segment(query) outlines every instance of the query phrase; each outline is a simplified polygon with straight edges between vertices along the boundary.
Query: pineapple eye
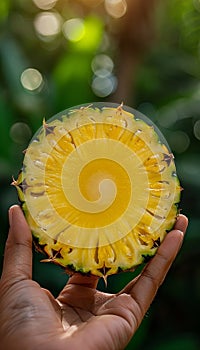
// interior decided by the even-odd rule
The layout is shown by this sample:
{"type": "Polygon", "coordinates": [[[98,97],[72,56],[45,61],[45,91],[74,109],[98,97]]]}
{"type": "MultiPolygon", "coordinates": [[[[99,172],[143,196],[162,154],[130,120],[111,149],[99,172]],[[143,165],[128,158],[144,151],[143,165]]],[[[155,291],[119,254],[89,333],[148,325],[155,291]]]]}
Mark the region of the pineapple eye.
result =
{"type": "Polygon", "coordinates": [[[179,200],[180,190],[173,157],[163,137],[153,124],[138,112],[129,108],[113,105],[94,104],[87,106],[78,106],[71,110],[67,110],[54,117],[47,122],[43,121],[43,126],[34,137],[27,149],[24,159],[23,168],[18,180],[13,182],[17,187],[26,217],[39,246],[45,246],[44,251],[49,255],[50,260],[66,268],[105,277],[123,270],[131,269],[144,261],[144,257],[154,255],[158,246],[163,239],[166,233],[174,224],[177,212],[176,204],[179,200]]]}

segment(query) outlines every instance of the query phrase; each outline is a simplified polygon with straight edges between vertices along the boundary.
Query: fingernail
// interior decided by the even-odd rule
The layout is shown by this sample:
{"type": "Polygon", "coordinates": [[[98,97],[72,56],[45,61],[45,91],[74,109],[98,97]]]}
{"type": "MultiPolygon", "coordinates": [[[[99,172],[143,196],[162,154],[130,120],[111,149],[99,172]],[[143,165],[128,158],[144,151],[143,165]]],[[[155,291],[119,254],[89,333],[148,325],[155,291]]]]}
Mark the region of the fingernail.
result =
{"type": "Polygon", "coordinates": [[[184,235],[184,232],[179,229],[176,230],[182,235],[184,235]]]}
{"type": "Polygon", "coordinates": [[[8,214],[9,212],[9,224],[11,228],[12,225],[12,208],[10,208],[8,214]]]}
{"type": "Polygon", "coordinates": [[[12,226],[13,216],[13,211],[15,207],[16,209],[17,205],[12,205],[14,206],[10,207],[8,214],[9,214],[9,222],[10,226],[12,226]]]}

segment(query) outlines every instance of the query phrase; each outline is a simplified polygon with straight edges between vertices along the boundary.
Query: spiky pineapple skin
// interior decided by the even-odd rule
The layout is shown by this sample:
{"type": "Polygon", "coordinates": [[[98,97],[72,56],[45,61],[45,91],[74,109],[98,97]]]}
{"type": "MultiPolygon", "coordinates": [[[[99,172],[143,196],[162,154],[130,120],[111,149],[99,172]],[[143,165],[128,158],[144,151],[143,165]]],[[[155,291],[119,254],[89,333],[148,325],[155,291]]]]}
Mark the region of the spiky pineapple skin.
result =
{"type": "MultiPolygon", "coordinates": [[[[46,151],[48,145],[56,142],[62,152],[66,145],[71,151],[75,144],[76,149],[89,140],[111,140],[116,147],[119,142],[140,157],[140,161],[148,168],[147,175],[150,186],[148,205],[139,223],[124,236],[106,244],[80,247],[66,242],[64,243],[55,237],[50,237],[38,224],[27,206],[27,199],[31,192],[40,197],[41,193],[48,192],[43,185],[39,187],[35,184],[31,184],[30,172],[27,171],[28,167],[26,162],[15,184],[23,211],[32,231],[37,249],[44,252],[48,256],[47,260],[63,267],[69,273],[79,272],[103,277],[123,271],[132,270],[137,266],[146,261],[147,257],[153,257],[168,231],[172,229],[176,220],[180,198],[180,184],[177,177],[173,157],[165,145],[160,142],[153,128],[142,121],[135,118],[121,108],[109,108],[103,112],[92,108],[79,109],[74,113],[70,132],[68,123],[69,117],[65,116],[60,120],[54,120],[49,123],[45,123],[37,137],[41,143],[45,138],[45,147],[39,144],[37,157],[46,151]],[[161,215],[166,214],[164,220],[155,209],[159,202],[162,197],[161,215]],[[170,195],[170,191],[174,193],[167,211],[163,210],[162,206],[166,206],[170,195]],[[64,145],[57,136],[59,133],[67,136],[64,145]],[[87,120],[77,127],[77,121],[81,120],[81,116],[87,120]],[[156,155],[150,151],[153,146],[156,150],[156,155]],[[95,124],[88,119],[92,114],[95,124]],[[154,220],[154,229],[150,226],[154,220]],[[136,136],[138,130],[141,137],[136,136]],[[149,144],[145,149],[145,142],[149,144]]],[[[55,166],[56,158],[45,162],[51,176],[55,166]]],[[[35,150],[30,143],[28,150],[28,157],[33,158],[35,150]]],[[[48,187],[50,182],[47,181],[48,187]]]]}

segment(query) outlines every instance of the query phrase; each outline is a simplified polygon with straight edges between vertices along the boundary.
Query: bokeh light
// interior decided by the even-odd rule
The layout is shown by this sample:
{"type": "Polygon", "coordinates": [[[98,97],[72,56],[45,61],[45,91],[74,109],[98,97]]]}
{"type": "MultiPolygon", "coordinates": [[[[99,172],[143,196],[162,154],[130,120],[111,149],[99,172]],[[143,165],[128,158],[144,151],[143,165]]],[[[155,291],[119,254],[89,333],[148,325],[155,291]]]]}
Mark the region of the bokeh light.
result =
{"type": "Polygon", "coordinates": [[[193,2],[195,9],[199,11],[200,13],[200,0],[193,0],[193,2]]]}
{"type": "Polygon", "coordinates": [[[127,10],[127,5],[126,0],[105,0],[105,8],[108,14],[114,18],[119,18],[125,15],[125,14],[127,10]]]}
{"type": "Polygon", "coordinates": [[[197,139],[200,140],[200,120],[197,120],[194,125],[194,129],[192,130],[194,130],[194,134],[197,139]]]}
{"type": "Polygon", "coordinates": [[[140,104],[137,108],[140,112],[149,117],[155,121],[158,115],[158,114],[155,107],[152,103],[148,102],[144,102],[140,104]]]}
{"type": "Polygon", "coordinates": [[[92,82],[92,89],[95,94],[96,95],[100,97],[106,97],[108,96],[115,91],[117,84],[117,79],[114,75],[110,75],[110,76],[103,77],[95,76],[92,82]]]}
{"type": "Polygon", "coordinates": [[[103,77],[110,75],[112,73],[114,66],[113,60],[107,55],[103,54],[97,54],[92,61],[91,66],[92,70],[96,76],[103,77]]]}
{"type": "Polygon", "coordinates": [[[61,29],[62,22],[62,18],[61,17],[57,12],[46,11],[38,14],[35,19],[34,22],[35,29],[38,35],[44,39],[51,38],[49,39],[54,38],[58,35],[61,29]]]}
{"type": "Polygon", "coordinates": [[[13,141],[18,144],[22,145],[27,143],[30,139],[32,135],[32,132],[30,128],[26,123],[22,122],[18,122],[14,124],[13,124],[10,130],[10,136],[13,141]]]}
{"type": "Polygon", "coordinates": [[[174,123],[175,124],[178,119],[178,114],[176,108],[164,107],[160,109],[159,113],[159,117],[158,121],[160,126],[167,128],[171,127],[174,123]]]}
{"type": "Polygon", "coordinates": [[[44,81],[41,73],[36,69],[32,68],[28,68],[22,72],[20,79],[22,86],[26,89],[30,91],[34,91],[37,90],[42,87],[44,81]]]}
{"type": "Polygon", "coordinates": [[[68,20],[64,23],[62,28],[64,36],[69,40],[73,42],[77,42],[81,40],[84,36],[85,32],[85,27],[84,22],[82,19],[78,18],[73,18],[68,20]]]}
{"type": "Polygon", "coordinates": [[[95,94],[96,95],[100,97],[106,97],[110,95],[110,94],[114,92],[117,86],[117,79],[113,73],[114,65],[113,61],[108,55],[104,54],[97,54],[93,59],[91,63],[91,67],[94,74],[93,80],[92,83],[92,89],[95,94]]]}
{"type": "Polygon", "coordinates": [[[170,146],[173,151],[177,153],[181,153],[185,152],[188,148],[190,144],[190,139],[187,133],[183,131],[179,130],[177,131],[171,131],[169,135],[168,136],[168,141],[170,146]]]}
{"type": "Polygon", "coordinates": [[[43,10],[47,10],[52,9],[55,5],[57,1],[58,0],[32,0],[37,7],[43,10]]]}

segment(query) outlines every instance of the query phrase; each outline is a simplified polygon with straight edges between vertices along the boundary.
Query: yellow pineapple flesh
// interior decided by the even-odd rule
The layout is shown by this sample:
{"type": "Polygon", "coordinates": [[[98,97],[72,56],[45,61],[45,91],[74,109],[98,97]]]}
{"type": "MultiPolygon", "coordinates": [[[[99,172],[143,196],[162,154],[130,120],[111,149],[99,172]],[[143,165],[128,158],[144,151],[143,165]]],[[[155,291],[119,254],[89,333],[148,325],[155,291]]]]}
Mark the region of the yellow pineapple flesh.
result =
{"type": "Polygon", "coordinates": [[[180,199],[180,186],[177,176],[173,157],[164,139],[159,135],[152,123],[136,111],[120,106],[104,106],[94,105],[78,107],[64,112],[45,122],[28,146],[24,159],[22,170],[15,184],[17,188],[22,207],[38,247],[46,253],[51,261],[64,267],[66,271],[88,273],[105,278],[109,275],[122,271],[133,269],[149,257],[153,256],[168,231],[173,227],[177,213],[177,204],[180,199]]]}

